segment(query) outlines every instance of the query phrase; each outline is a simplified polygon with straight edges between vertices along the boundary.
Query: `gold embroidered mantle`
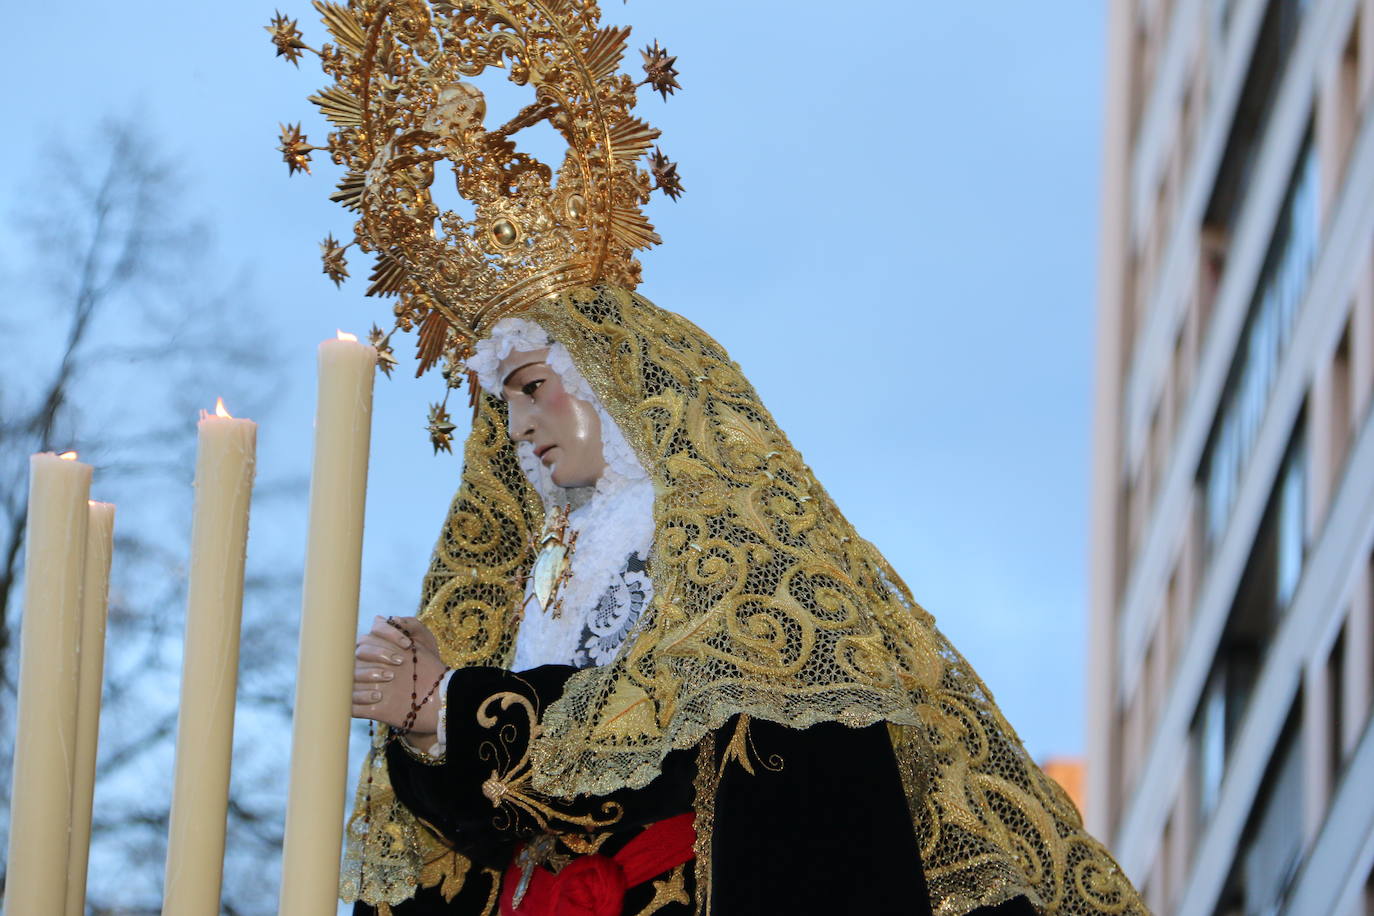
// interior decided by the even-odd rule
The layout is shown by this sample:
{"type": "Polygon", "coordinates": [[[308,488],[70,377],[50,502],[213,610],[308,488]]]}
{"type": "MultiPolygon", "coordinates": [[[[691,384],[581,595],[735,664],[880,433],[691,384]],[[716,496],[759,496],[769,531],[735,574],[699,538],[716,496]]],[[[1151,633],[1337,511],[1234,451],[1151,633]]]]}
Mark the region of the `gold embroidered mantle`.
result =
{"type": "MultiPolygon", "coordinates": [[[[744,714],[800,728],[827,720],[862,726],[887,721],[910,804],[935,913],[954,916],[1024,894],[1048,914],[1144,914],[1133,887],[1103,847],[1083,830],[1079,814],[1062,789],[1035,766],[981,681],[873,545],[858,538],[723,348],[690,322],[622,289],[571,289],[526,314],[562,342],[655,481],[655,543],[649,563],[654,599],[613,664],[578,671],[546,712],[533,751],[533,787],[549,795],[603,794],[649,783],[669,749],[693,747],[733,715],[744,714]]],[[[468,445],[463,483],[426,577],[424,615],[452,664],[509,664],[520,602],[519,575],[530,563],[530,534],[543,514],[505,439],[501,402],[488,396],[481,407],[468,445]]]]}

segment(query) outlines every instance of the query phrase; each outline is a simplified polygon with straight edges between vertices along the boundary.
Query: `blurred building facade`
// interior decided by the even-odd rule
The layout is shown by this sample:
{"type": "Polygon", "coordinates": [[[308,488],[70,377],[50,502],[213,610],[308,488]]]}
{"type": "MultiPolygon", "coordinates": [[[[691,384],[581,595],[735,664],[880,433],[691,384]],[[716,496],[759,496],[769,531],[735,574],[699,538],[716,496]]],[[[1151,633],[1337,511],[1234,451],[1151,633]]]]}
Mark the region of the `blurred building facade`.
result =
{"type": "Polygon", "coordinates": [[[1374,0],[1111,0],[1094,444],[1087,793],[1089,824],[1112,848],[1155,912],[1193,916],[1374,916],[1374,582],[1374,55],[1374,0]]]}

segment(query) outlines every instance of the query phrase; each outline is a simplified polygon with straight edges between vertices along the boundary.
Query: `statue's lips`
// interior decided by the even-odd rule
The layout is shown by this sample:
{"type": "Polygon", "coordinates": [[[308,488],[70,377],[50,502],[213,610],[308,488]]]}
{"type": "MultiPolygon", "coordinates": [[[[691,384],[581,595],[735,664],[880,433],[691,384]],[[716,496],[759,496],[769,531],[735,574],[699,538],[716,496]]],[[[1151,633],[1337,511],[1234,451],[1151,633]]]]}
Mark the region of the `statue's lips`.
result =
{"type": "Polygon", "coordinates": [[[547,463],[546,458],[551,451],[558,447],[552,443],[551,445],[543,446],[535,451],[536,456],[547,463]]]}

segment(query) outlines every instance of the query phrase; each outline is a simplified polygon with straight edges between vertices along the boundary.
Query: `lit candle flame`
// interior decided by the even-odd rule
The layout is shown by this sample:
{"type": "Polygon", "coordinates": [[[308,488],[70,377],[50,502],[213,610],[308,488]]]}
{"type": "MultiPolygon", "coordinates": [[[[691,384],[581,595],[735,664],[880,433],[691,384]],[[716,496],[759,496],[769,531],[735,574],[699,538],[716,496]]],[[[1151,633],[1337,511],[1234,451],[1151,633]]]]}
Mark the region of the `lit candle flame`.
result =
{"type": "Polygon", "coordinates": [[[341,330],[337,330],[337,336],[338,340],[355,341],[355,343],[358,339],[356,335],[351,333],[345,332],[341,330]]]}
{"type": "Polygon", "coordinates": [[[77,460],[79,454],[75,451],[68,451],[58,456],[61,460],[73,461],[77,460]]]}
{"type": "Polygon", "coordinates": [[[203,408],[200,412],[200,419],[203,421],[212,417],[212,416],[225,419],[232,419],[233,415],[225,408],[222,397],[217,399],[214,415],[203,408]]]}

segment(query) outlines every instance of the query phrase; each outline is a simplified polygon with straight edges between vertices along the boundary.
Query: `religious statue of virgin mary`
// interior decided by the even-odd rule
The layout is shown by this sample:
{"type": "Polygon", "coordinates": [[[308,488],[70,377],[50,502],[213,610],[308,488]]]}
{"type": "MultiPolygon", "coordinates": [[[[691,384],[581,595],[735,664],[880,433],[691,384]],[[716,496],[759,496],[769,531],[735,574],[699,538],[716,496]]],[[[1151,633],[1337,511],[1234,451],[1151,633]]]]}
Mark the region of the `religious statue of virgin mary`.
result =
{"type": "MultiPolygon", "coordinates": [[[[325,272],[345,275],[344,248],[355,245],[378,256],[369,293],[396,296],[397,329],[418,331],[420,371],[443,362],[450,389],[466,379],[473,413],[460,484],[432,556],[416,617],[378,619],[357,644],[353,712],[375,724],[349,824],[341,894],[359,913],[602,916],[778,914],[1145,914],[1136,892],[1061,788],[1034,764],[983,683],[876,548],[851,527],[722,346],[687,320],[640,297],[634,251],[659,241],[640,210],[652,189],[680,193],[675,167],[657,150],[638,167],[658,133],[630,115],[636,84],[618,71],[628,29],[601,26],[593,0],[356,0],[317,4],[334,41],[319,52],[335,84],[314,97],[334,126],[327,149],[347,171],[334,198],[359,214],[353,243],[325,243],[325,272]],[[494,66],[535,89],[535,101],[502,125],[488,127],[482,94],[467,80],[494,66]],[[545,119],[568,140],[568,155],[557,171],[517,151],[512,136],[545,119]],[[476,206],[469,219],[435,206],[430,188],[448,179],[476,206]]],[[[657,43],[644,50],[645,81],[666,94],[676,87],[674,61],[657,43]]],[[[304,45],[294,23],[279,16],[270,27],[279,52],[293,59],[304,45]]],[[[294,126],[282,139],[286,161],[301,168],[313,149],[294,126]]],[[[442,403],[430,412],[434,445],[445,448],[455,427],[442,403]]],[[[373,334],[389,369],[391,335],[373,334]]]]}

